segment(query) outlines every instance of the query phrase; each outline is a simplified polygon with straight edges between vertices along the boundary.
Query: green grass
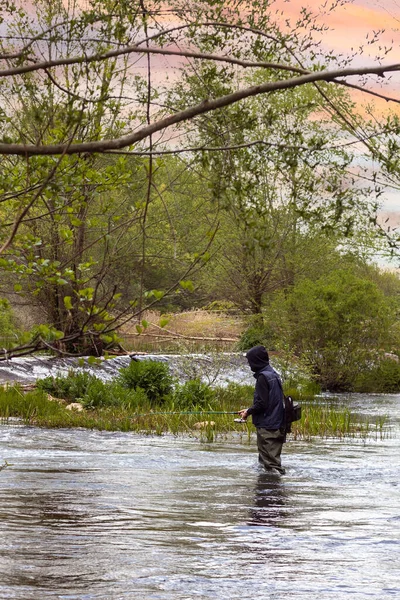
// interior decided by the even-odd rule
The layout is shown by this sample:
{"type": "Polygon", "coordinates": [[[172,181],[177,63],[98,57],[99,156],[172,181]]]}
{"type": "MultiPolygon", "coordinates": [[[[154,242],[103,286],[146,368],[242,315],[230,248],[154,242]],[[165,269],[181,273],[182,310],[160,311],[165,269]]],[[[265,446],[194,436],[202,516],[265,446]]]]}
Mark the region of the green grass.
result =
{"type": "Polygon", "coordinates": [[[387,415],[381,415],[372,419],[353,412],[346,406],[330,405],[322,404],[314,400],[312,403],[302,405],[302,419],[292,424],[292,439],[309,439],[313,437],[319,437],[326,438],[330,437],[339,438],[365,438],[373,436],[382,439],[388,434],[388,419],[387,415]]]}
{"type": "MultiPolygon", "coordinates": [[[[142,395],[140,404],[133,409],[126,406],[102,406],[79,412],[66,410],[66,405],[50,399],[45,391],[40,389],[25,393],[19,386],[0,388],[0,419],[2,423],[9,423],[11,417],[17,417],[25,424],[48,428],[83,428],[110,431],[136,432],[142,434],[161,435],[166,434],[191,436],[207,442],[233,437],[243,442],[248,442],[255,431],[250,419],[244,424],[234,423],[235,414],[222,414],[248,407],[252,403],[253,386],[230,385],[226,388],[216,389],[214,402],[208,407],[192,405],[187,409],[175,405],[172,398],[157,407],[142,395]],[[198,422],[209,422],[200,429],[195,428],[198,422]]],[[[372,435],[383,437],[387,432],[387,420],[385,416],[378,417],[373,421],[362,419],[345,406],[323,405],[314,400],[302,406],[302,420],[293,424],[291,438],[297,440],[307,440],[314,437],[357,438],[366,438],[372,435]]]]}

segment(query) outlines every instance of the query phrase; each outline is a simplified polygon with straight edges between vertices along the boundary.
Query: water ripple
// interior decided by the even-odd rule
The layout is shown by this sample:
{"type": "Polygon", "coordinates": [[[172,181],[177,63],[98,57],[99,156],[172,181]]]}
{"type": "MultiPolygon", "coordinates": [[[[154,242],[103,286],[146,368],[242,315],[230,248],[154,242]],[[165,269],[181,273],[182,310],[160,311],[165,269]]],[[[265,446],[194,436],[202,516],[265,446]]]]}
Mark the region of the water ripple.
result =
{"type": "MultiPolygon", "coordinates": [[[[231,444],[206,446],[194,440],[153,437],[142,438],[131,434],[73,430],[52,431],[0,426],[1,455],[11,465],[0,472],[0,598],[18,600],[132,600],[252,599],[256,596],[269,599],[372,600],[400,598],[399,565],[399,436],[367,444],[331,440],[287,443],[285,450],[286,477],[270,476],[257,469],[255,447],[231,444]]],[[[388,400],[392,412],[394,407],[392,395],[388,400]]]]}

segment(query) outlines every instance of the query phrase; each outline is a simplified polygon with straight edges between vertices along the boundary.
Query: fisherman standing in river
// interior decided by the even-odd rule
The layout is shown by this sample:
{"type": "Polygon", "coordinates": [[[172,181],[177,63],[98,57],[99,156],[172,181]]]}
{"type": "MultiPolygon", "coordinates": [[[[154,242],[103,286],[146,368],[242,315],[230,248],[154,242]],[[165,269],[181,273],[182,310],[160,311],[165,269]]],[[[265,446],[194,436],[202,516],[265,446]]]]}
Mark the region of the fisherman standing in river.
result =
{"type": "Polygon", "coordinates": [[[283,391],[279,374],[270,366],[268,353],[264,346],[259,345],[250,349],[246,355],[247,360],[256,380],[253,404],[250,408],[238,412],[244,421],[251,414],[253,423],[257,430],[257,443],[259,455],[259,461],[267,471],[277,471],[284,475],[285,471],[281,464],[281,453],[283,444],[285,440],[285,432],[284,425],[285,421],[283,391]]]}

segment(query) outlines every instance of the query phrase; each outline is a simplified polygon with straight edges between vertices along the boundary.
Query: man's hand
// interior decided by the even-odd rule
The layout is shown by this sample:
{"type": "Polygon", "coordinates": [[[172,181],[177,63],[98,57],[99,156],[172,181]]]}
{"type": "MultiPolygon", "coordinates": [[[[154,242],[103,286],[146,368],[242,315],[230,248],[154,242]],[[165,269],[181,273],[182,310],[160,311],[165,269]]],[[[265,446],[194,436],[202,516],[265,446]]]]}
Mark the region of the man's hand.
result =
{"type": "Polygon", "coordinates": [[[245,410],[238,411],[239,416],[240,414],[241,419],[246,420],[248,415],[247,413],[247,409],[243,409],[245,410]]]}

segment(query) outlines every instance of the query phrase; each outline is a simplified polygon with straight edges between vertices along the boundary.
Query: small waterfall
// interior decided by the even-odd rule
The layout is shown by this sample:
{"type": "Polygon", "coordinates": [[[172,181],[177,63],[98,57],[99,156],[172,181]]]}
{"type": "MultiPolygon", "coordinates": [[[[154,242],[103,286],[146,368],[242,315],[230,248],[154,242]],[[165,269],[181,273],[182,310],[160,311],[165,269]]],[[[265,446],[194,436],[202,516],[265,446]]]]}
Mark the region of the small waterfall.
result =
{"type": "Polygon", "coordinates": [[[0,362],[0,384],[16,382],[23,384],[33,383],[37,380],[49,376],[65,375],[72,371],[86,371],[105,381],[109,381],[118,376],[120,369],[128,366],[133,358],[137,360],[152,360],[168,363],[171,373],[180,381],[197,378],[211,385],[217,385],[224,386],[231,382],[246,384],[255,384],[246,359],[241,353],[212,353],[214,354],[156,355],[127,355],[110,358],[98,358],[93,365],[93,359],[85,358],[60,358],[35,356],[15,358],[0,362]]]}

